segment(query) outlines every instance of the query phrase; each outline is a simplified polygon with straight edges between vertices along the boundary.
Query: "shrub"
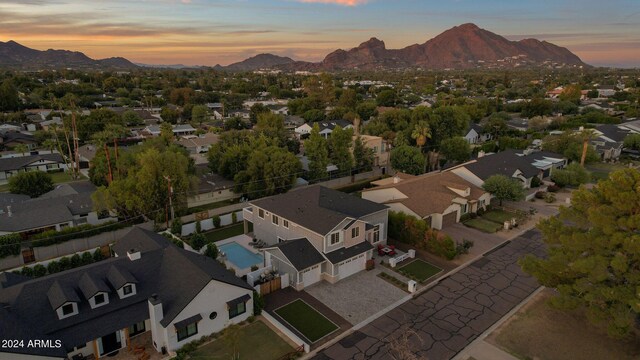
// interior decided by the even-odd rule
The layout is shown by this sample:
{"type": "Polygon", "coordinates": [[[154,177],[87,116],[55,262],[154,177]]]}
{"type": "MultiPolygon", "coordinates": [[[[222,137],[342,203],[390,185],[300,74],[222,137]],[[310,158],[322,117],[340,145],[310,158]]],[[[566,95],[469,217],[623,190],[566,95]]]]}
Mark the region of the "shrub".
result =
{"type": "Polygon", "coordinates": [[[540,199],[544,199],[546,194],[547,194],[547,193],[543,191],[539,191],[535,193],[535,198],[540,199]]]}
{"type": "Polygon", "coordinates": [[[176,218],[172,221],[171,225],[170,230],[172,234],[176,235],[180,235],[182,231],[182,222],[180,218],[176,218]]]}
{"type": "Polygon", "coordinates": [[[184,242],[180,240],[174,238],[171,240],[173,243],[173,244],[180,248],[184,249],[184,242]]]}
{"type": "Polygon", "coordinates": [[[558,192],[560,189],[561,188],[557,185],[553,184],[548,186],[547,191],[553,193],[558,192]]]}
{"type": "Polygon", "coordinates": [[[70,259],[67,257],[61,257],[63,258],[59,259],[59,263],[61,271],[64,271],[72,268],[70,259]]]}
{"type": "Polygon", "coordinates": [[[20,244],[21,238],[19,234],[9,234],[7,235],[0,236],[0,259],[5,257],[12,256],[16,256],[20,254],[21,246],[20,244]]]}
{"type": "Polygon", "coordinates": [[[59,231],[52,230],[43,232],[32,236],[32,247],[39,247],[62,243],[73,239],[91,237],[106,232],[114,231],[123,228],[129,227],[142,221],[142,216],[128,221],[120,222],[113,221],[97,225],[84,224],[77,226],[64,228],[63,230],[59,231]]]}
{"type": "Polygon", "coordinates": [[[424,239],[425,234],[429,227],[424,220],[399,212],[389,211],[389,236],[401,242],[414,245],[420,242],[424,239]]]}
{"type": "Polygon", "coordinates": [[[219,252],[218,248],[217,247],[214,243],[209,243],[211,244],[208,244],[204,254],[205,255],[215,260],[217,259],[219,252]]]}
{"type": "Polygon", "coordinates": [[[544,197],[544,201],[547,203],[552,203],[556,201],[556,198],[554,194],[552,193],[547,193],[544,197]]]}
{"type": "Polygon", "coordinates": [[[457,242],[456,247],[456,255],[467,254],[468,254],[471,247],[473,247],[474,243],[473,241],[465,239],[464,238],[462,243],[457,242]]]}
{"type": "Polygon", "coordinates": [[[25,276],[32,277],[33,277],[34,273],[33,269],[31,267],[25,266],[22,269],[21,274],[25,276]]]}
{"type": "Polygon", "coordinates": [[[465,213],[460,216],[460,222],[464,222],[471,219],[472,217],[471,213],[465,213]]]}
{"type": "Polygon", "coordinates": [[[252,265],[250,269],[251,272],[256,271],[260,268],[256,265],[252,265]]]}
{"type": "Polygon", "coordinates": [[[219,228],[221,224],[221,220],[219,216],[218,215],[214,215],[212,218],[212,221],[215,228],[219,228]]]}
{"type": "Polygon", "coordinates": [[[231,216],[232,220],[233,225],[234,224],[237,223],[238,219],[237,218],[237,214],[236,212],[232,212],[231,216]]]}
{"type": "Polygon", "coordinates": [[[82,265],[86,265],[95,262],[91,253],[87,251],[88,252],[84,252],[81,257],[81,261],[82,265]]]}
{"type": "Polygon", "coordinates": [[[61,268],[59,262],[54,260],[55,261],[51,261],[47,266],[47,269],[49,274],[53,274],[61,271],[61,268]]]}
{"type": "Polygon", "coordinates": [[[71,268],[73,268],[77,267],[81,265],[81,258],[79,254],[74,254],[71,258],[70,260],[71,264],[71,268]]]}
{"type": "Polygon", "coordinates": [[[532,179],[531,184],[531,188],[536,188],[541,186],[542,184],[542,182],[538,176],[534,176],[532,179]]]}
{"type": "Polygon", "coordinates": [[[201,221],[196,221],[195,230],[196,233],[201,233],[202,231],[201,225],[201,221]]]}
{"type": "Polygon", "coordinates": [[[487,211],[483,208],[482,207],[478,208],[478,209],[476,213],[479,216],[485,215],[483,214],[487,211]]]}
{"type": "Polygon", "coordinates": [[[553,171],[551,175],[551,179],[558,185],[562,187],[567,186],[578,186],[585,183],[589,182],[591,177],[589,172],[577,163],[572,163],[565,168],[567,169],[557,169],[553,171]]]}
{"type": "Polygon", "coordinates": [[[204,235],[199,233],[196,233],[191,236],[190,240],[190,244],[193,249],[197,251],[199,251],[206,243],[206,239],[204,235]]]}
{"type": "Polygon", "coordinates": [[[104,257],[101,251],[99,248],[94,251],[93,256],[94,262],[96,262],[100,261],[104,259],[104,257]]]}
{"type": "Polygon", "coordinates": [[[253,294],[253,313],[255,316],[260,315],[265,305],[265,301],[263,296],[254,291],[253,294]]]}
{"type": "Polygon", "coordinates": [[[44,266],[40,264],[38,264],[34,266],[33,271],[33,275],[36,277],[41,277],[47,274],[47,268],[44,266]]]}
{"type": "Polygon", "coordinates": [[[438,256],[451,260],[456,257],[457,253],[456,245],[450,236],[439,233],[434,231],[430,237],[426,242],[426,250],[438,256]]]}

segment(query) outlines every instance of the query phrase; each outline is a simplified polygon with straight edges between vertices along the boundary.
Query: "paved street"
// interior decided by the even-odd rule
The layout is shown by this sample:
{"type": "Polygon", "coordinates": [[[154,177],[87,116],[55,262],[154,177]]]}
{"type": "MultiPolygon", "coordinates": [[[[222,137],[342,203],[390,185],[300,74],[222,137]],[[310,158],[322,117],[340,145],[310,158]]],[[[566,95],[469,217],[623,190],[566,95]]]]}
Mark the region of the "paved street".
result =
{"type": "Polygon", "coordinates": [[[522,272],[516,261],[524,255],[530,253],[542,256],[544,249],[540,232],[534,229],[527,232],[507,244],[445,279],[418,297],[407,302],[346,337],[312,358],[317,360],[332,359],[338,360],[359,359],[385,359],[402,358],[397,349],[403,349],[417,355],[421,358],[432,360],[450,359],[535,290],[538,286],[535,280],[522,272]]]}

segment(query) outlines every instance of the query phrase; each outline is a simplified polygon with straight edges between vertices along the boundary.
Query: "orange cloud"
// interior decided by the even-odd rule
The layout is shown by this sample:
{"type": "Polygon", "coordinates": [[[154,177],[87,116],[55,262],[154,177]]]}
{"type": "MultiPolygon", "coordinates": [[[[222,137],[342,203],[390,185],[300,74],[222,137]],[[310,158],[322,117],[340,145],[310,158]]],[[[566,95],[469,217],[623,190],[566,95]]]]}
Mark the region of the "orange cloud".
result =
{"type": "Polygon", "coordinates": [[[297,0],[304,3],[316,3],[331,4],[335,4],[345,6],[356,6],[364,4],[365,4],[370,0],[297,0]]]}

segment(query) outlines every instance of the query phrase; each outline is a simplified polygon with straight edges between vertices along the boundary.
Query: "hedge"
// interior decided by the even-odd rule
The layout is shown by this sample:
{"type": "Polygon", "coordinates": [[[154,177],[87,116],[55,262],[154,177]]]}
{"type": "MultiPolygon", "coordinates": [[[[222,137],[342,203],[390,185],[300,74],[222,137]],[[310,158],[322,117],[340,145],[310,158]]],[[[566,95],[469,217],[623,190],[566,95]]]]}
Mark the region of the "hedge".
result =
{"type": "Polygon", "coordinates": [[[15,256],[20,254],[21,248],[20,241],[21,243],[21,238],[19,234],[9,234],[7,235],[0,236],[0,259],[10,256],[15,256]]]}
{"type": "Polygon", "coordinates": [[[60,231],[52,230],[46,231],[35,235],[31,237],[33,247],[39,247],[62,243],[74,239],[90,237],[106,232],[114,231],[131,226],[138,223],[143,219],[137,218],[128,221],[122,222],[111,221],[98,225],[85,224],[72,227],[68,227],[60,231]]]}

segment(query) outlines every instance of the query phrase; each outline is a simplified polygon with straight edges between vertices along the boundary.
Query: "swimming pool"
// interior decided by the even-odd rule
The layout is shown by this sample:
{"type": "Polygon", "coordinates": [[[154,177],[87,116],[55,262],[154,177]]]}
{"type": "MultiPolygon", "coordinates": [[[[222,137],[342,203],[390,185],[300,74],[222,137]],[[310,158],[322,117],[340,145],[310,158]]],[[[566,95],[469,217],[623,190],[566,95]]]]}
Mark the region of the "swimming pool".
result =
{"type": "Polygon", "coordinates": [[[231,243],[220,245],[218,249],[226,254],[226,259],[234,265],[239,269],[244,269],[249,268],[254,265],[262,266],[263,261],[263,256],[259,254],[256,254],[248,250],[236,242],[231,242],[231,243]]]}

